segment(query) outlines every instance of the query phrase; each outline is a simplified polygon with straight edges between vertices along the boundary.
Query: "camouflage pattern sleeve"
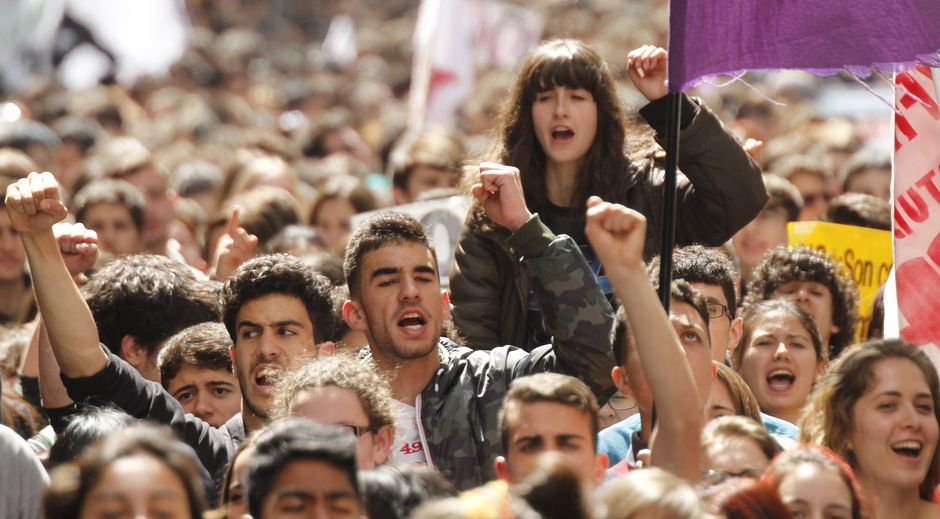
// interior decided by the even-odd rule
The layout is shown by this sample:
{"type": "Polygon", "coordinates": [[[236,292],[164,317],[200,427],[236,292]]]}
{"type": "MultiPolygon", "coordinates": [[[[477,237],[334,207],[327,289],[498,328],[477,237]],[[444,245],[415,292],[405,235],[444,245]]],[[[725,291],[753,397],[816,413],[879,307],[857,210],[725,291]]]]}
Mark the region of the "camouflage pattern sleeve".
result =
{"type": "Polygon", "coordinates": [[[552,363],[555,371],[577,377],[586,383],[595,393],[602,404],[615,392],[610,373],[614,365],[610,335],[614,320],[614,312],[575,241],[566,235],[556,236],[542,224],[536,215],[510,238],[510,246],[519,255],[534,295],[542,309],[544,322],[553,339],[553,353],[523,361],[524,370],[518,376],[547,370],[552,363]]]}

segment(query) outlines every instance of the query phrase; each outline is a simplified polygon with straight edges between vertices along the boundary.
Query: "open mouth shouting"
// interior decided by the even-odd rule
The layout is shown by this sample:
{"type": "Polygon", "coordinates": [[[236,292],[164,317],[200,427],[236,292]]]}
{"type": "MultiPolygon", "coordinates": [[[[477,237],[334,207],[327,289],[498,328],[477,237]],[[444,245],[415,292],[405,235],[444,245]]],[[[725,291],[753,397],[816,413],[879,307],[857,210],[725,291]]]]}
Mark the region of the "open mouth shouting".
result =
{"type": "Polygon", "coordinates": [[[415,309],[408,309],[398,315],[397,327],[407,336],[412,337],[419,337],[423,335],[427,325],[427,319],[422,311],[415,309]]]}
{"type": "Polygon", "coordinates": [[[281,366],[274,364],[260,364],[252,372],[252,380],[254,384],[256,392],[265,395],[270,395],[273,391],[281,371],[281,366]]]}
{"type": "Polygon", "coordinates": [[[566,126],[556,126],[552,128],[551,133],[552,142],[558,144],[563,144],[569,142],[574,139],[575,133],[573,130],[566,126]]]}
{"type": "Polygon", "coordinates": [[[766,378],[768,387],[772,392],[779,393],[784,393],[789,391],[794,387],[796,380],[796,375],[790,370],[781,368],[771,371],[766,378]]]}

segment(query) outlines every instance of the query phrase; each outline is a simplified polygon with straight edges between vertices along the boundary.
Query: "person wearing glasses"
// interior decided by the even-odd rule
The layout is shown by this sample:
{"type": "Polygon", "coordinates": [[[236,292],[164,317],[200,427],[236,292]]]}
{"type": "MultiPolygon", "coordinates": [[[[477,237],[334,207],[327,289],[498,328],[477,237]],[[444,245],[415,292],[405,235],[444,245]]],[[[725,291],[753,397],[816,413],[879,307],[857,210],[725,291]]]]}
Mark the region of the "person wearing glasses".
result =
{"type": "Polygon", "coordinates": [[[359,361],[354,355],[343,353],[324,355],[305,363],[299,364],[299,368],[288,372],[279,383],[275,392],[273,417],[291,416],[308,418],[320,423],[340,426],[353,433],[356,438],[357,461],[359,470],[371,469],[388,461],[392,446],[399,450],[409,448],[402,438],[395,438],[395,423],[391,393],[387,381],[379,374],[371,363],[359,361]]]}
{"type": "MultiPolygon", "coordinates": [[[[711,345],[712,361],[728,364],[727,356],[737,345],[742,333],[742,320],[737,314],[737,300],[735,287],[738,279],[738,275],[732,262],[721,249],[699,245],[692,245],[674,249],[672,279],[683,279],[704,296],[709,314],[708,329],[711,345]]],[[[648,271],[652,277],[658,276],[661,258],[657,256],[650,261],[648,271]]]]}

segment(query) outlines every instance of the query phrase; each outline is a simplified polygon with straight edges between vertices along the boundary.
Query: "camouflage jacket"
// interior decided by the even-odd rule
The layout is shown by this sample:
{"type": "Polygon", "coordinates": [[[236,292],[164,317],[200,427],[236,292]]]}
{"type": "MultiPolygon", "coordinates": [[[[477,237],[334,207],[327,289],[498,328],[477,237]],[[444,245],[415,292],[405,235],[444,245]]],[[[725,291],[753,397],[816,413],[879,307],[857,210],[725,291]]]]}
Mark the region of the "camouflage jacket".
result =
{"type": "Polygon", "coordinates": [[[440,367],[421,394],[416,406],[421,409],[419,428],[431,463],[459,488],[467,488],[485,483],[495,477],[493,461],[502,452],[497,421],[503,398],[512,380],[518,377],[539,372],[552,371],[575,376],[586,383],[602,403],[615,392],[610,373],[614,363],[610,343],[610,332],[614,318],[613,311],[575,242],[567,236],[556,236],[544,226],[536,215],[510,238],[509,245],[519,256],[523,269],[544,312],[546,325],[553,337],[552,344],[539,347],[530,352],[511,346],[502,346],[486,351],[460,347],[444,338],[439,345],[440,367]]]}
{"type": "MultiPolygon", "coordinates": [[[[675,238],[677,246],[698,243],[716,246],[725,242],[759,213],[768,197],[759,169],[724,125],[706,106],[683,95],[682,113],[692,120],[680,133],[679,166],[683,174],[678,179],[676,204],[675,238]]],[[[451,301],[455,304],[453,321],[465,338],[468,346],[477,349],[486,349],[498,344],[512,344],[525,347],[531,343],[526,321],[530,287],[527,277],[520,275],[516,255],[506,248],[508,230],[489,224],[488,219],[478,220],[471,210],[460,236],[450,274],[451,301]]],[[[623,174],[631,176],[629,187],[623,193],[594,193],[639,211],[647,217],[647,235],[643,257],[648,260],[659,253],[662,230],[661,214],[664,173],[653,161],[643,159],[623,174]]],[[[640,111],[657,133],[665,129],[667,118],[664,99],[650,103],[640,111]]]]}

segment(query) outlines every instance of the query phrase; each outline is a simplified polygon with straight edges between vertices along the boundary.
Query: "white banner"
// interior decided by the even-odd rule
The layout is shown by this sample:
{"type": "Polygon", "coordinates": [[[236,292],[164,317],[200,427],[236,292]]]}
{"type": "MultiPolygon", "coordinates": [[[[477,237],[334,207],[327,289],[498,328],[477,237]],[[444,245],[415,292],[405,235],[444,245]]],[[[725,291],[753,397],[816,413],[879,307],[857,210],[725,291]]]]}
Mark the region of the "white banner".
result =
{"type": "Polygon", "coordinates": [[[919,65],[916,69],[897,75],[895,81],[897,86],[895,124],[893,207],[893,226],[899,335],[912,342],[928,347],[927,351],[936,363],[940,356],[940,277],[940,111],[931,69],[919,65]]]}

